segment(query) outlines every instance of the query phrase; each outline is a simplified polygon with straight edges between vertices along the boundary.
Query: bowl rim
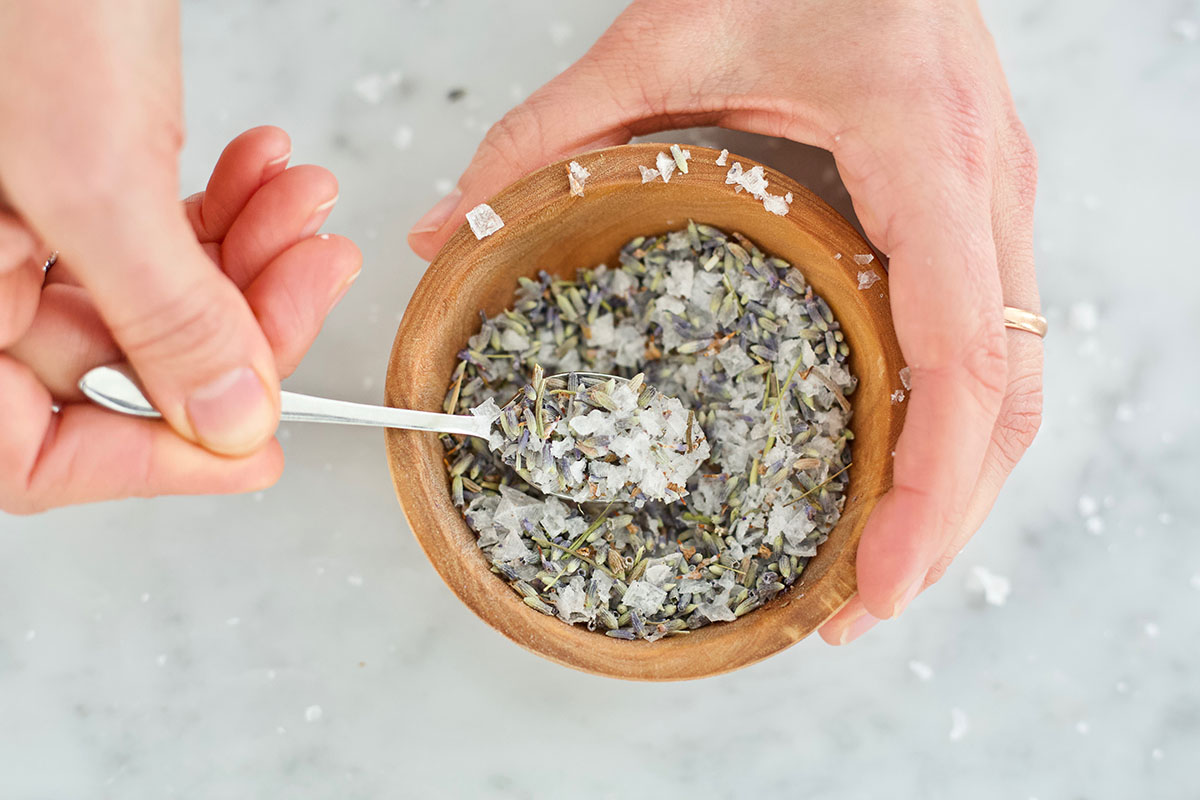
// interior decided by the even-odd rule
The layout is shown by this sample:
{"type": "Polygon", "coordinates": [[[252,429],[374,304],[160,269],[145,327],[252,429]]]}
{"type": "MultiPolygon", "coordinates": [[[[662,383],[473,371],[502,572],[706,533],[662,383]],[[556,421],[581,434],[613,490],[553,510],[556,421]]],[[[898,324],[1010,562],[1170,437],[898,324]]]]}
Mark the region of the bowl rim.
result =
{"type": "MultiPolygon", "coordinates": [[[[711,676],[747,666],[792,646],[834,615],[856,594],[855,553],[867,516],[893,482],[889,460],[874,492],[853,498],[854,521],[845,513],[830,536],[845,524],[851,527],[837,559],[811,583],[803,578],[770,603],[734,622],[707,625],[688,637],[671,637],[654,642],[617,640],[547,616],[525,606],[516,593],[492,572],[470,529],[451,501],[447,478],[439,460],[438,476],[426,475],[409,464],[422,450],[421,437],[432,437],[440,452],[435,434],[389,429],[386,433],[387,459],[398,499],[415,538],[447,586],[483,621],[526,649],[555,662],[590,673],[633,680],[682,680],[711,676]],[[807,601],[789,609],[796,599],[807,601]]],[[[413,309],[438,301],[444,284],[465,270],[473,250],[490,246],[488,238],[476,240],[464,220],[427,268],[406,307],[393,344],[386,381],[386,405],[421,405],[406,399],[410,387],[400,378],[415,357],[416,335],[413,309]]],[[[516,196],[525,210],[520,218],[505,218],[506,236],[519,235],[522,224],[542,224],[548,206],[560,202],[567,193],[566,168],[569,161],[604,156],[645,164],[670,146],[669,142],[619,145],[568,157],[527,174],[488,199],[489,205],[505,207],[516,196]],[[546,181],[547,175],[558,175],[562,181],[546,181]]],[[[854,247],[838,250],[848,256],[856,253],[879,255],[850,223],[814,194],[785,175],[754,160],[729,153],[727,165],[739,161],[746,170],[762,165],[772,190],[793,193],[792,209],[782,217],[810,238],[821,239],[830,230],[854,247]]],[[[882,367],[895,377],[904,364],[891,322],[886,269],[880,264],[881,279],[861,299],[870,309],[882,355],[882,367]]],[[[882,426],[892,450],[902,426],[907,403],[894,404],[874,412],[887,414],[882,426]]],[[[715,162],[716,149],[680,144],[693,152],[691,164],[715,162]]],[[[601,181],[635,189],[640,179],[631,168],[629,176],[601,176],[601,181]]],[[[849,496],[856,481],[852,469],[849,496]]],[[[733,192],[733,188],[719,184],[719,190],[733,192]]],[[[599,176],[587,180],[590,188],[599,176]]]]}

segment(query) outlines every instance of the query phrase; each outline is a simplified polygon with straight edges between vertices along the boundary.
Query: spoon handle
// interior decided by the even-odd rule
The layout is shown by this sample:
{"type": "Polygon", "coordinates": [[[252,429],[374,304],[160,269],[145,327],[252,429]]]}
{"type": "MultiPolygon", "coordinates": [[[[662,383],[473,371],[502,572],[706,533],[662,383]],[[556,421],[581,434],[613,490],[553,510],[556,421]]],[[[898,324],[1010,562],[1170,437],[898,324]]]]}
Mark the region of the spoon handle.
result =
{"type": "MultiPolygon", "coordinates": [[[[490,428],[485,420],[470,416],[445,414],[363,404],[306,395],[283,391],[281,395],[281,420],[398,428],[468,435],[487,438],[490,428]]],[[[104,407],[121,413],[150,418],[161,418],[160,414],[145,396],[131,371],[125,364],[93,368],[79,382],[80,389],[92,401],[104,407]]]]}

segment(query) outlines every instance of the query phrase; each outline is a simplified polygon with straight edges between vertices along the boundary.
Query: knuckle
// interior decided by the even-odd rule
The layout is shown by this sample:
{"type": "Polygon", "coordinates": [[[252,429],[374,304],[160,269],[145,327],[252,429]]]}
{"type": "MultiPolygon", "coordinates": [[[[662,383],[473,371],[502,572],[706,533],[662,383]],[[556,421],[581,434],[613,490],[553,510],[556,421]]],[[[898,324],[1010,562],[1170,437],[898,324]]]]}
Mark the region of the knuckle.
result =
{"type": "Polygon", "coordinates": [[[202,287],[192,291],[183,291],[162,301],[151,303],[149,309],[142,313],[114,324],[112,333],[123,349],[132,359],[166,363],[175,362],[190,365],[207,362],[215,355],[224,351],[239,327],[231,323],[229,311],[229,298],[220,296],[202,287]]]}
{"type": "Polygon", "coordinates": [[[476,159],[482,157],[489,163],[500,163],[515,175],[523,174],[538,165],[528,164],[522,155],[527,152],[543,152],[545,143],[544,127],[539,109],[543,101],[535,96],[508,112],[489,129],[480,147],[476,159]]]}
{"type": "Polygon", "coordinates": [[[1043,394],[1042,381],[1039,375],[1030,374],[1017,377],[1010,383],[996,427],[994,440],[1007,464],[1014,466],[1034,440],[1042,422],[1043,394]]]}
{"type": "Polygon", "coordinates": [[[972,339],[962,354],[961,365],[970,379],[969,384],[974,392],[977,400],[986,408],[997,409],[1003,397],[1007,383],[1007,354],[1005,333],[1002,327],[990,325],[983,325],[972,339]]]}

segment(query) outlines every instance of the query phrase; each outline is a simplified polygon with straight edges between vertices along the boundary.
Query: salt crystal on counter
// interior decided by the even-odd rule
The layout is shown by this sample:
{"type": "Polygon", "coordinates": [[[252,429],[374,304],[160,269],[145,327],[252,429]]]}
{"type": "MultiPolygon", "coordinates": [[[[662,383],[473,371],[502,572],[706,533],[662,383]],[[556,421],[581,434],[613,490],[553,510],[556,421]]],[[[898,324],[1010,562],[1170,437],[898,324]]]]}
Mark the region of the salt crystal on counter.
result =
{"type": "Polygon", "coordinates": [[[961,741],[966,736],[969,731],[969,720],[967,714],[961,708],[953,708],[951,711],[951,728],[949,732],[949,739],[953,742],[961,741]]]}
{"type": "Polygon", "coordinates": [[[1200,591],[1200,572],[1192,575],[1190,579],[1189,584],[1193,589],[1200,591]]]}
{"type": "Polygon", "coordinates": [[[1170,26],[1172,32],[1181,39],[1186,42],[1196,42],[1200,37],[1200,23],[1192,19],[1181,18],[1172,22],[1170,26]]]}
{"type": "Polygon", "coordinates": [[[315,722],[321,719],[323,715],[323,709],[318,705],[313,705],[306,708],[304,714],[305,720],[309,722],[315,722]]]}
{"type": "Polygon", "coordinates": [[[1085,528],[1089,534],[1098,536],[1102,534],[1105,526],[1103,520],[1097,516],[1091,516],[1085,519],[1085,528]]]}
{"type": "Polygon", "coordinates": [[[1099,509],[1099,505],[1093,496],[1087,495],[1082,495],[1078,501],[1078,509],[1081,516],[1088,517],[1096,514],[1099,509]]]}
{"type": "Polygon", "coordinates": [[[873,270],[858,271],[858,290],[866,290],[872,286],[882,278],[873,270]]]}
{"type": "Polygon", "coordinates": [[[1091,332],[1097,327],[1099,320],[1099,312],[1095,304],[1087,301],[1078,301],[1071,305],[1068,312],[1068,316],[1070,327],[1081,332],[1091,332]]]}
{"type": "Polygon", "coordinates": [[[466,218],[471,229],[479,241],[504,227],[504,223],[497,213],[486,203],[481,203],[466,213],[466,218]]]}
{"type": "Polygon", "coordinates": [[[388,90],[398,85],[403,77],[399,71],[391,71],[385,75],[378,73],[370,73],[362,76],[355,81],[354,90],[364,101],[373,105],[379,104],[388,90]]]}
{"type": "Polygon", "coordinates": [[[971,588],[982,593],[986,602],[990,605],[997,606],[1004,606],[1011,592],[1011,583],[1006,577],[993,573],[983,567],[977,566],[972,569],[970,583],[971,588]]]}
{"type": "Polygon", "coordinates": [[[414,131],[412,127],[407,125],[401,125],[395,131],[392,138],[392,142],[395,147],[400,150],[406,150],[411,146],[414,136],[414,131]]]}
{"type": "Polygon", "coordinates": [[[584,186],[587,179],[590,175],[589,171],[583,167],[576,161],[571,161],[568,166],[568,179],[571,195],[581,197],[584,195],[584,186]]]}
{"type": "Polygon", "coordinates": [[[1158,638],[1161,632],[1160,628],[1155,622],[1147,622],[1144,626],[1144,631],[1147,637],[1152,638],[1158,638]]]}
{"type": "Polygon", "coordinates": [[[916,660],[910,660],[908,663],[909,668],[917,678],[923,682],[929,682],[934,677],[934,672],[931,666],[923,662],[916,660]]]}

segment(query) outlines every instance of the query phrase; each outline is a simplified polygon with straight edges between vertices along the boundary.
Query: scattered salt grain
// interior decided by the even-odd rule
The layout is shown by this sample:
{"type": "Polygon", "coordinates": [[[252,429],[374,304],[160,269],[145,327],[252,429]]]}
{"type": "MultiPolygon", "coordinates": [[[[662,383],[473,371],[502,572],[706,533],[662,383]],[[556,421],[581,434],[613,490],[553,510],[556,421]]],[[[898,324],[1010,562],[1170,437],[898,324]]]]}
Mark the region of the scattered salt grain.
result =
{"type": "Polygon", "coordinates": [[[1158,748],[1154,748],[1151,752],[1151,758],[1156,761],[1161,761],[1164,757],[1164,753],[1162,749],[1158,748]]]}
{"type": "Polygon", "coordinates": [[[1157,517],[1158,522],[1164,526],[1169,525],[1173,522],[1173,517],[1168,511],[1163,511],[1158,514],[1157,517]]]}
{"type": "Polygon", "coordinates": [[[1093,496],[1087,495],[1082,495],[1078,501],[1078,506],[1079,514],[1084,517],[1088,517],[1097,513],[1099,509],[1099,505],[1093,496]]]}
{"type": "Polygon", "coordinates": [[[874,254],[857,254],[852,257],[855,263],[861,266],[866,266],[874,261],[874,254]]]}
{"type": "Polygon", "coordinates": [[[323,709],[318,705],[313,705],[306,708],[304,714],[305,720],[309,722],[315,722],[321,719],[323,715],[323,709]]]}
{"type": "Polygon", "coordinates": [[[400,150],[407,150],[412,144],[414,136],[414,130],[411,126],[405,125],[400,125],[393,134],[392,142],[395,147],[400,150]]]}
{"type": "Polygon", "coordinates": [[[1098,536],[1102,534],[1105,527],[1103,519],[1098,516],[1090,516],[1085,519],[1085,528],[1089,534],[1098,536]]]}
{"type": "Polygon", "coordinates": [[[899,376],[902,385],[905,390],[911,390],[911,368],[907,366],[899,370],[899,376]]]}
{"type": "Polygon", "coordinates": [[[873,270],[858,271],[858,290],[866,290],[872,286],[882,278],[873,270]]]}
{"type": "Polygon", "coordinates": [[[951,728],[949,732],[949,739],[953,742],[961,741],[969,733],[969,720],[967,714],[961,709],[956,707],[951,710],[951,728]]]}
{"type": "Polygon", "coordinates": [[[491,235],[503,227],[504,223],[497,213],[486,203],[481,203],[466,213],[466,218],[472,231],[479,241],[491,235]]]}
{"type": "Polygon", "coordinates": [[[771,213],[781,216],[785,216],[789,210],[788,202],[784,197],[767,194],[762,201],[765,209],[771,213]]]}
{"type": "Polygon", "coordinates": [[[656,168],[664,183],[668,183],[672,175],[677,167],[676,160],[664,152],[660,151],[656,157],[656,168]]]}
{"type": "Polygon", "coordinates": [[[837,260],[841,260],[843,255],[839,252],[834,254],[834,259],[837,260]]]}
{"type": "Polygon", "coordinates": [[[977,566],[972,569],[968,585],[972,590],[982,593],[986,602],[990,605],[997,606],[1004,606],[1011,592],[1011,583],[1006,577],[993,573],[983,567],[977,566]]]}
{"type": "Polygon", "coordinates": [[[439,178],[434,181],[434,190],[439,195],[448,195],[454,187],[454,182],[449,179],[443,178],[439,178]]]}
{"type": "Polygon", "coordinates": [[[1085,721],[1080,720],[1075,725],[1075,731],[1081,735],[1088,735],[1090,732],[1090,725],[1085,721]]]}
{"type": "Polygon", "coordinates": [[[347,576],[347,583],[351,586],[360,587],[364,584],[364,580],[362,576],[357,574],[354,574],[347,576]]]}
{"type": "Polygon", "coordinates": [[[639,165],[642,182],[644,184],[653,181],[659,174],[658,170],[649,168],[643,165],[639,165]]]}
{"type": "Polygon", "coordinates": [[[1133,407],[1127,403],[1119,403],[1115,410],[1114,417],[1119,422],[1129,422],[1133,420],[1135,415],[1133,407]]]}
{"type": "Polygon", "coordinates": [[[910,660],[908,663],[909,668],[917,678],[923,682],[929,682],[934,676],[934,671],[931,666],[923,662],[916,660],[910,660]]]}
{"type": "Polygon", "coordinates": [[[648,617],[656,613],[661,607],[667,595],[666,591],[645,580],[638,580],[630,583],[629,587],[623,596],[621,602],[644,617],[648,617]]]}
{"type": "Polygon", "coordinates": [[[587,179],[590,175],[589,171],[583,167],[576,161],[571,161],[568,166],[568,179],[571,196],[583,197],[584,193],[584,186],[587,179]]]}
{"type": "Polygon", "coordinates": [[[1158,638],[1161,632],[1160,628],[1155,622],[1147,622],[1144,626],[1144,632],[1148,638],[1158,638]]]}
{"type": "Polygon", "coordinates": [[[236,626],[240,624],[240,618],[236,617],[231,617],[226,620],[226,625],[232,627],[236,626]]]}
{"type": "Polygon", "coordinates": [[[1192,575],[1189,581],[1189,585],[1195,590],[1200,591],[1200,572],[1192,575]]]}
{"type": "Polygon", "coordinates": [[[159,654],[156,658],[156,662],[157,666],[162,667],[166,665],[168,658],[166,654],[159,654]]]}
{"type": "Polygon", "coordinates": [[[891,400],[892,404],[898,404],[904,402],[906,396],[904,391],[897,389],[891,395],[891,400]]]}
{"type": "Polygon", "coordinates": [[[1186,42],[1196,42],[1200,37],[1200,23],[1191,19],[1181,18],[1172,22],[1170,28],[1173,34],[1186,42]]]}
{"type": "Polygon", "coordinates": [[[372,104],[379,104],[388,90],[392,89],[400,83],[402,78],[402,73],[398,71],[391,71],[386,74],[370,73],[362,76],[355,81],[353,89],[365,102],[372,104]]]}
{"type": "Polygon", "coordinates": [[[722,149],[722,150],[716,159],[715,164],[719,166],[725,166],[729,153],[728,149],[722,149]]]}
{"type": "Polygon", "coordinates": [[[26,632],[25,637],[25,641],[31,641],[36,638],[37,633],[36,630],[31,629],[26,632]]]}
{"type": "Polygon", "coordinates": [[[1072,304],[1068,311],[1068,320],[1072,329],[1082,332],[1089,332],[1095,330],[1099,321],[1099,312],[1095,304],[1087,301],[1079,301],[1072,304]]]}
{"type": "Polygon", "coordinates": [[[152,596],[148,593],[143,593],[140,598],[140,602],[144,603],[148,603],[152,596]]]}

